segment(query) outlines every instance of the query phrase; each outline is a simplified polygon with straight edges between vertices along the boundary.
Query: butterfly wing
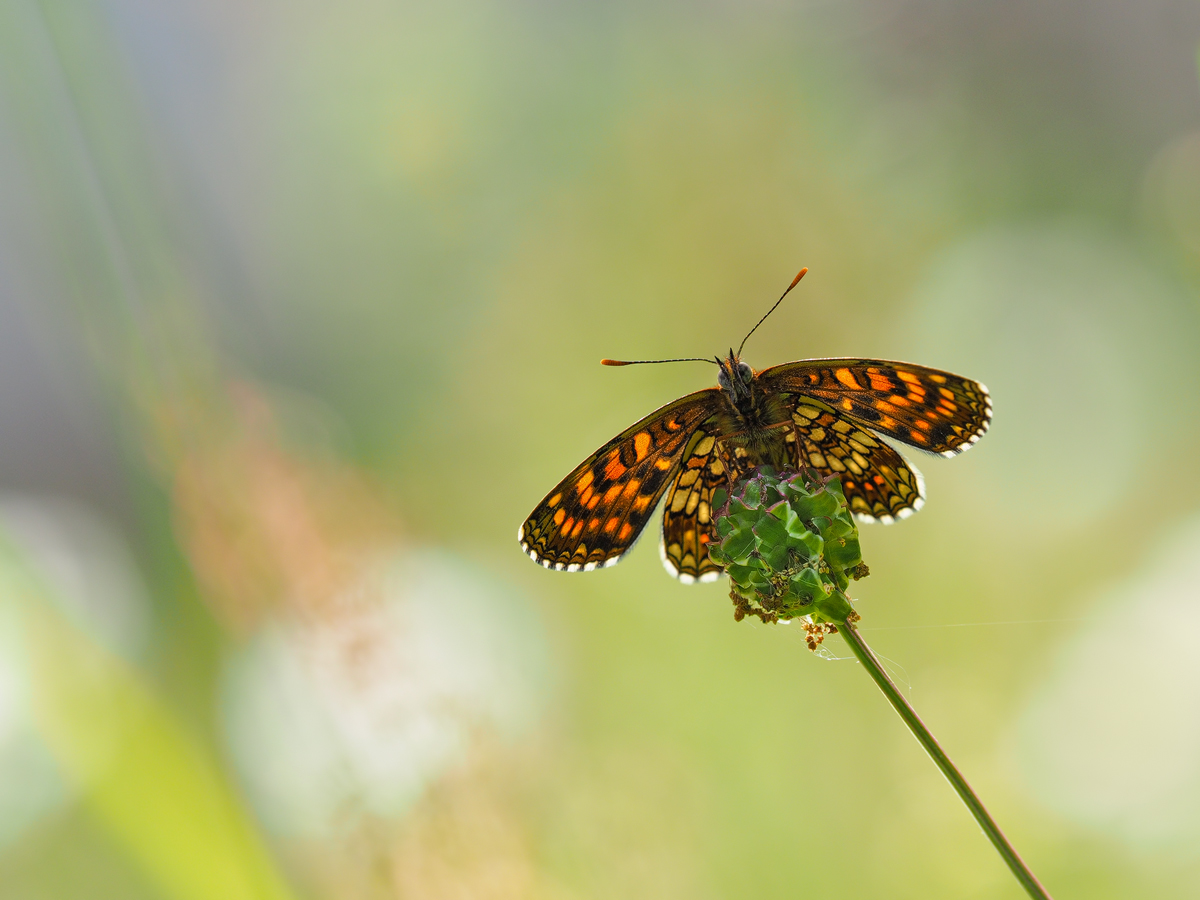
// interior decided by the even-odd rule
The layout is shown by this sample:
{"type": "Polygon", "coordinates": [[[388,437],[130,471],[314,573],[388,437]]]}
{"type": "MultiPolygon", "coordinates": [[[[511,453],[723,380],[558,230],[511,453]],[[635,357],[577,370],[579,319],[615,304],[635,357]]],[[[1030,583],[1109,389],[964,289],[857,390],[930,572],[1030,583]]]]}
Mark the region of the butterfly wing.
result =
{"type": "Polygon", "coordinates": [[[546,567],[570,572],[614,565],[636,540],[654,510],[698,428],[715,414],[722,397],[719,388],[709,388],[686,396],[663,407],[631,426],[582,462],[536,507],[519,530],[518,538],[527,555],[546,567]]]}
{"type": "Polygon", "coordinates": [[[718,487],[727,487],[728,477],[723,464],[716,452],[717,420],[710,420],[696,429],[685,446],[680,462],[679,472],[672,483],[664,505],[662,539],[660,550],[664,565],[671,574],[685,583],[714,581],[723,572],[723,568],[709,559],[708,547],[716,538],[713,530],[712,495],[718,487]]]}
{"type": "Polygon", "coordinates": [[[912,514],[924,505],[924,484],[920,473],[893,448],[877,436],[826,404],[803,395],[796,394],[786,397],[795,424],[798,462],[826,474],[838,475],[850,509],[860,520],[889,523],[912,514]]]}
{"type": "Polygon", "coordinates": [[[756,376],[765,390],[800,394],[818,400],[845,417],[876,432],[922,450],[950,457],[969,449],[988,429],[993,408],[985,385],[941,370],[908,363],[857,359],[821,359],[787,363],[764,370],[756,376]]]}

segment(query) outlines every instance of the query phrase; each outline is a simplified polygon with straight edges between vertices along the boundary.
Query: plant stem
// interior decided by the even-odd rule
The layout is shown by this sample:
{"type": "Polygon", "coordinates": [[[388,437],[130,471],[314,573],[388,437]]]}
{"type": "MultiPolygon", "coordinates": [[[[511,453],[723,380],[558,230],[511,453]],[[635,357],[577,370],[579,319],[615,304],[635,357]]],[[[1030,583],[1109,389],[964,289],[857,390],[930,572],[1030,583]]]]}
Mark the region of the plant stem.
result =
{"type": "Polygon", "coordinates": [[[977,796],[900,691],[891,680],[853,623],[848,619],[838,622],[838,629],[855,655],[916,738],[936,764],[972,814],[986,835],[1027,893],[1036,900],[1051,900],[1050,895],[1025,864],[977,796]]]}

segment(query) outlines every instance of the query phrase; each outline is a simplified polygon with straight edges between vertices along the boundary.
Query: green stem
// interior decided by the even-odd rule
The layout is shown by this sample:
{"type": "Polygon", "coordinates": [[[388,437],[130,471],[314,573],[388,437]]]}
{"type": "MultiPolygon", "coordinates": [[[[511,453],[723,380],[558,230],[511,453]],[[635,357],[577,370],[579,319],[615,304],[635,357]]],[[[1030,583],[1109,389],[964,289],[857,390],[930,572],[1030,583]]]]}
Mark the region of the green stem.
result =
{"type": "Polygon", "coordinates": [[[898,714],[936,764],[972,814],[986,835],[1027,893],[1036,900],[1051,900],[1050,896],[1020,857],[982,803],[900,691],[890,679],[856,627],[848,618],[838,623],[838,629],[859,661],[868,672],[898,714]]]}

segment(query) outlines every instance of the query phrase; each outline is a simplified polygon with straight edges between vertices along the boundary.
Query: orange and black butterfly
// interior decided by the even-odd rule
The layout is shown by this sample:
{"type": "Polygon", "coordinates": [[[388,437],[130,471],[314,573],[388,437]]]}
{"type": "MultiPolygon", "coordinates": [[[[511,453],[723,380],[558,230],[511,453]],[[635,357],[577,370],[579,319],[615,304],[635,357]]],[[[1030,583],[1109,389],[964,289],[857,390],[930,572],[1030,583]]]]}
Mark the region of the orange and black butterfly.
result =
{"type": "MultiPolygon", "coordinates": [[[[849,507],[859,520],[891,523],[920,509],[924,502],[923,477],[885,439],[951,458],[971,447],[988,430],[992,409],[985,385],[944,371],[907,363],[866,359],[813,359],[782,364],[756,372],[739,359],[740,350],[717,359],[719,385],[689,394],[651,413],[591,454],[546,496],[519,529],[518,539],[525,553],[545,567],[571,572],[614,565],[634,544],[665,492],[661,552],[666,569],[685,583],[715,580],[724,570],[707,555],[714,538],[712,499],[717,488],[729,488],[764,464],[778,469],[803,467],[839,476],[849,507]]],[[[776,306],[805,273],[802,269],[776,306]]]]}

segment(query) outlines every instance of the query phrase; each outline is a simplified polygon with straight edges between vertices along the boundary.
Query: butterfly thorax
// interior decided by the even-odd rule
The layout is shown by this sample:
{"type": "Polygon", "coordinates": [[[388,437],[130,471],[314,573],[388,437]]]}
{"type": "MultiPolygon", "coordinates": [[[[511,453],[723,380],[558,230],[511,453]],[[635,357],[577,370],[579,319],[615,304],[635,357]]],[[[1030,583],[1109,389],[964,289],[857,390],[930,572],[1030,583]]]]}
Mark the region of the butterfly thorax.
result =
{"type": "Polygon", "coordinates": [[[728,404],[720,417],[718,443],[727,468],[735,478],[746,475],[759,466],[770,465],[778,469],[796,464],[794,446],[789,440],[794,424],[784,399],[779,394],[762,390],[751,368],[731,352],[726,360],[717,359],[721,368],[718,380],[728,404]]]}

